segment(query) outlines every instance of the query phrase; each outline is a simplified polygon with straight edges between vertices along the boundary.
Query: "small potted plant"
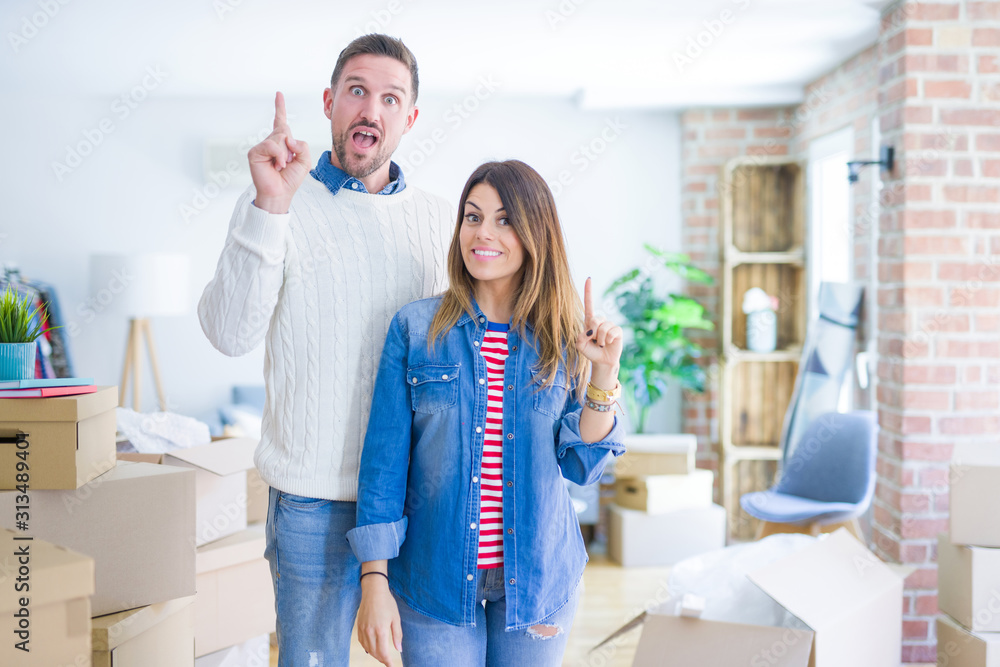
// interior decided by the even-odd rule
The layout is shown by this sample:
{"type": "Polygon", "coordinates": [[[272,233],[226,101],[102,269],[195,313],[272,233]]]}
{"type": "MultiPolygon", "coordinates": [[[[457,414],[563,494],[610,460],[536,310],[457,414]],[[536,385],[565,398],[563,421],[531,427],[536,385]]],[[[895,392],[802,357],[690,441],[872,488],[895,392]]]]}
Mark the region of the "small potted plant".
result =
{"type": "Polygon", "coordinates": [[[29,296],[21,297],[9,284],[0,296],[0,380],[12,380],[29,379],[34,377],[35,364],[36,340],[44,333],[47,317],[44,309],[39,306],[33,307],[29,296]]]}
{"type": "MultiPolygon", "coordinates": [[[[620,363],[620,380],[634,432],[643,434],[651,406],[659,400],[671,382],[691,391],[703,392],[706,379],[705,369],[696,362],[703,349],[685,335],[687,329],[714,330],[714,324],[705,318],[705,308],[693,298],[683,295],[658,291],[655,284],[653,271],[635,268],[614,281],[604,294],[612,296],[623,319],[621,325],[627,336],[620,363]]],[[[691,282],[709,285],[713,282],[711,276],[693,265],[687,255],[663,252],[648,244],[643,245],[654,257],[653,270],[666,269],[691,282]]]]}

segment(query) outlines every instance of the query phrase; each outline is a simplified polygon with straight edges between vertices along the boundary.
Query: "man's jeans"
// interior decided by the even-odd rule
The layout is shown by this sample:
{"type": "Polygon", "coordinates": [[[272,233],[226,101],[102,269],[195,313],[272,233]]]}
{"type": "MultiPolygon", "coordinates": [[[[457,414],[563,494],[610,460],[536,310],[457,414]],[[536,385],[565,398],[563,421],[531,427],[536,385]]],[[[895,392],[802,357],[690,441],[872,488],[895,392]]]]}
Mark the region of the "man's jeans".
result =
{"type": "Polygon", "coordinates": [[[265,556],[269,562],[275,593],[280,667],[339,667],[348,665],[351,636],[360,600],[360,567],[346,538],[346,532],[356,526],[356,503],[306,498],[281,492],[271,487],[266,527],[267,538],[265,556]]]}
{"type": "Polygon", "coordinates": [[[506,607],[504,585],[504,568],[478,570],[477,598],[484,603],[476,605],[475,627],[454,626],[419,613],[396,596],[402,624],[402,656],[405,667],[440,667],[446,665],[469,667],[557,667],[561,664],[582,588],[581,580],[567,604],[536,626],[527,629],[505,632],[506,607]]]}

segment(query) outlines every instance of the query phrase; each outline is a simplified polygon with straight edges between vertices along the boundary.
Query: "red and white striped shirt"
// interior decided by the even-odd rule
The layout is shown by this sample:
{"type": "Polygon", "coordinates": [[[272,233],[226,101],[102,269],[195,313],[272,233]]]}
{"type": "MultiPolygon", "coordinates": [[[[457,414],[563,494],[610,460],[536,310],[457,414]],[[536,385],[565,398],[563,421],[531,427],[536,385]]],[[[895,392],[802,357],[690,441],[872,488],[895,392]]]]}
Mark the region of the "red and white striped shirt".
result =
{"type": "Polygon", "coordinates": [[[479,570],[503,566],[502,465],[504,368],[508,353],[506,325],[490,323],[479,351],[486,362],[488,398],[484,440],[480,476],[481,497],[479,526],[478,563],[479,570]]]}

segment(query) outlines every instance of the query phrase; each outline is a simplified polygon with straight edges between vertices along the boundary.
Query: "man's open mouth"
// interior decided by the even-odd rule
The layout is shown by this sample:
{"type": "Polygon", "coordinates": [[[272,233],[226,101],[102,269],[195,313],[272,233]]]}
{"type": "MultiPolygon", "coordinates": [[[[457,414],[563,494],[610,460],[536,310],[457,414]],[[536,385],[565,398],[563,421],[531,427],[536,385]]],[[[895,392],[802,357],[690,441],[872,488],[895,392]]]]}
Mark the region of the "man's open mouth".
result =
{"type": "Polygon", "coordinates": [[[378,136],[373,132],[368,130],[360,129],[353,133],[352,138],[354,145],[360,150],[364,150],[370,148],[378,141],[378,136]]]}

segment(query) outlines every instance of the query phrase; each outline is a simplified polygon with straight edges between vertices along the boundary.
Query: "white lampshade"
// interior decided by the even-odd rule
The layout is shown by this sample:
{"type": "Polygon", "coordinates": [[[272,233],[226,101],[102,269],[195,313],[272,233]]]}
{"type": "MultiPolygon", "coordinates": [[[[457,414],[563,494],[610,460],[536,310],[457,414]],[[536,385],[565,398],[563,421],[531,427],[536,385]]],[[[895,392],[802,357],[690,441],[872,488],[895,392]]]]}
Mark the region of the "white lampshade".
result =
{"type": "Polygon", "coordinates": [[[184,254],[168,253],[140,253],[131,255],[119,254],[99,254],[90,256],[90,282],[91,308],[100,313],[106,312],[133,318],[139,318],[183,315],[192,311],[193,304],[190,286],[190,257],[184,254]]]}

